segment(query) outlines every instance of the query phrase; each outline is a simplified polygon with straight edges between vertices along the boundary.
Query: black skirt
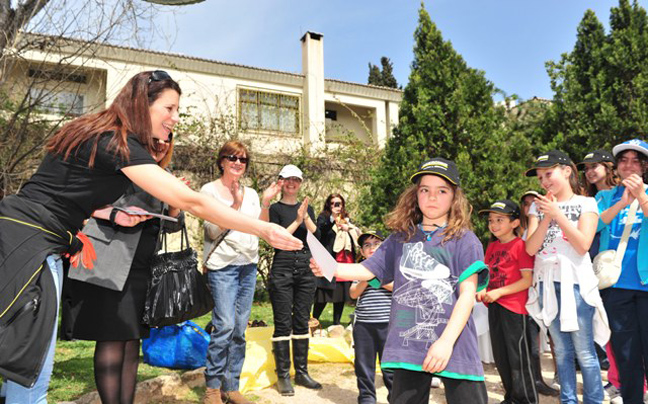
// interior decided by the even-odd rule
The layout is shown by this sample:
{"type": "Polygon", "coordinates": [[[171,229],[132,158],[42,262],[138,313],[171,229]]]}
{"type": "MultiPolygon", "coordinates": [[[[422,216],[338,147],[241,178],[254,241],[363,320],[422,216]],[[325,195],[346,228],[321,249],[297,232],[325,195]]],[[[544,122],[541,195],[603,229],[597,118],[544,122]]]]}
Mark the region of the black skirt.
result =
{"type": "Polygon", "coordinates": [[[72,335],[74,339],[97,341],[117,341],[149,338],[149,328],[141,323],[148,284],[151,277],[150,266],[151,258],[155,252],[157,236],[159,229],[159,220],[150,220],[145,222],[129,273],[122,291],[116,291],[87,283],[69,279],[72,304],[71,310],[72,320],[72,335]]]}
{"type": "Polygon", "coordinates": [[[348,302],[352,302],[353,300],[350,296],[349,290],[352,283],[351,281],[336,281],[333,289],[326,289],[317,287],[315,295],[314,303],[331,303],[348,302]]]}

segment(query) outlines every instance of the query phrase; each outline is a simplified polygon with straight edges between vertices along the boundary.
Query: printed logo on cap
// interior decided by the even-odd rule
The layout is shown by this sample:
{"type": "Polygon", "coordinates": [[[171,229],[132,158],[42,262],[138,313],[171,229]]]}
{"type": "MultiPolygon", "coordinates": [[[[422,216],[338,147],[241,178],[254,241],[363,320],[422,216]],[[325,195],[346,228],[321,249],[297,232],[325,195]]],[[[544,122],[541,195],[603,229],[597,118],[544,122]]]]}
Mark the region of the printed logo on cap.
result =
{"type": "Polygon", "coordinates": [[[500,202],[496,202],[491,205],[491,208],[505,209],[506,207],[506,205],[504,203],[500,202]]]}
{"type": "Polygon", "coordinates": [[[627,142],[630,145],[635,145],[640,146],[642,142],[641,141],[637,139],[634,139],[627,142]]]}
{"type": "Polygon", "coordinates": [[[594,157],[594,153],[590,153],[588,154],[584,157],[584,161],[586,159],[590,159],[594,157]]]}
{"type": "Polygon", "coordinates": [[[536,161],[537,162],[545,161],[549,159],[549,156],[547,155],[541,155],[543,156],[539,156],[536,161]]]}
{"type": "Polygon", "coordinates": [[[423,169],[424,169],[432,167],[436,167],[441,168],[445,170],[447,170],[448,166],[447,163],[446,163],[439,161],[432,161],[425,164],[420,168],[423,169]]]}

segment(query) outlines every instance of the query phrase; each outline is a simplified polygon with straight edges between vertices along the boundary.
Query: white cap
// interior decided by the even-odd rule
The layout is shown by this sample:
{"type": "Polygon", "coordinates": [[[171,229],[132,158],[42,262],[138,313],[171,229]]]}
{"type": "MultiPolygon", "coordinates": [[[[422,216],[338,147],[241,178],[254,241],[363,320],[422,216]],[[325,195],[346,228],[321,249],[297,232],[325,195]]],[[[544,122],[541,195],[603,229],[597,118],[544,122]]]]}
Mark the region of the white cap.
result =
{"type": "Polygon", "coordinates": [[[281,170],[279,174],[279,177],[284,178],[296,177],[302,180],[303,180],[303,176],[302,172],[297,166],[290,164],[289,165],[285,165],[281,170]]]}
{"type": "Polygon", "coordinates": [[[628,141],[627,141],[618,145],[614,146],[613,150],[613,154],[616,158],[619,153],[620,153],[626,150],[633,150],[637,152],[641,153],[648,157],[648,143],[640,139],[633,139],[628,141]]]}

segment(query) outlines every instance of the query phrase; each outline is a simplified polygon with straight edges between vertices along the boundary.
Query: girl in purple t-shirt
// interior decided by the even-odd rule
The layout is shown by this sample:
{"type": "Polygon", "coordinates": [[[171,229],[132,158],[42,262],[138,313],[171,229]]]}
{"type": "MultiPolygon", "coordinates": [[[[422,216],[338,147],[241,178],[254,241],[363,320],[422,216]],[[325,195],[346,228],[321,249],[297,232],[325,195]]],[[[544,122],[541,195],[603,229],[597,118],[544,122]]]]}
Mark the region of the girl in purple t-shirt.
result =
{"type": "MultiPolygon", "coordinates": [[[[338,264],[335,275],[348,279],[369,280],[376,277],[382,285],[394,282],[389,329],[381,363],[382,369],[394,369],[394,377],[391,404],[428,403],[432,378],[438,375],[444,382],[447,403],[487,403],[487,397],[482,367],[478,351],[475,327],[471,317],[476,292],[488,284],[488,270],[483,262],[483,247],[472,231],[470,221],[471,208],[460,187],[458,170],[453,162],[440,158],[434,158],[423,163],[411,177],[413,184],[402,193],[396,207],[387,218],[387,225],[393,232],[370,258],[359,264],[338,264]]],[[[322,269],[311,259],[311,267],[317,276],[322,276],[322,269]]]]}

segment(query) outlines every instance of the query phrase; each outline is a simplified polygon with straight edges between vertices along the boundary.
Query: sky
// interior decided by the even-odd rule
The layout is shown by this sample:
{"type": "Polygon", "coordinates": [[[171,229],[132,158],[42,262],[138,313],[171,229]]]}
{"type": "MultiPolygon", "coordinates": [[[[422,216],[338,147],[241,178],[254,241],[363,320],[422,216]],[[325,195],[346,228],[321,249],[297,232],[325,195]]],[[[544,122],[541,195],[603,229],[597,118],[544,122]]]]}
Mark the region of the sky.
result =
{"type": "MultiPolygon", "coordinates": [[[[324,74],[329,78],[366,84],[369,63],[379,64],[382,56],[390,57],[398,83],[406,86],[413,56],[413,35],[417,25],[421,1],[405,0],[329,0],[325,1],[259,0],[207,0],[201,3],[177,8],[175,13],[164,13],[157,17],[158,28],[167,34],[156,39],[152,45],[155,49],[220,61],[297,73],[301,73],[301,50],[299,40],[307,30],[324,34],[324,74]]],[[[518,94],[523,100],[534,97],[553,98],[544,62],[560,59],[561,54],[573,50],[577,27],[588,7],[592,9],[608,31],[610,8],[618,5],[618,0],[427,0],[424,6],[442,34],[464,58],[469,66],[484,71],[487,78],[507,95],[518,94]]]]}

